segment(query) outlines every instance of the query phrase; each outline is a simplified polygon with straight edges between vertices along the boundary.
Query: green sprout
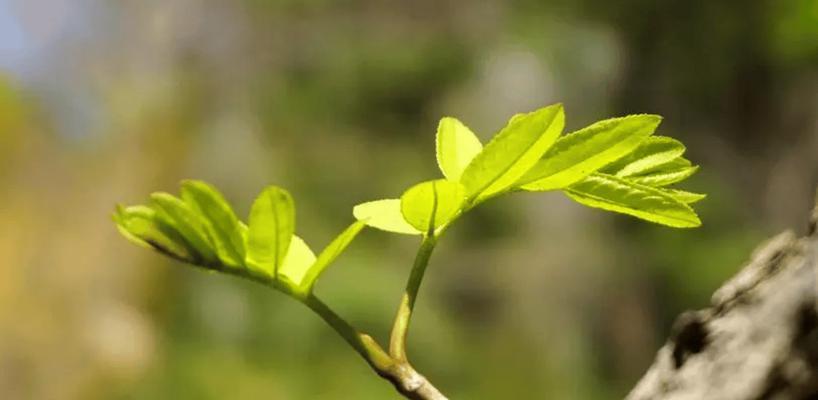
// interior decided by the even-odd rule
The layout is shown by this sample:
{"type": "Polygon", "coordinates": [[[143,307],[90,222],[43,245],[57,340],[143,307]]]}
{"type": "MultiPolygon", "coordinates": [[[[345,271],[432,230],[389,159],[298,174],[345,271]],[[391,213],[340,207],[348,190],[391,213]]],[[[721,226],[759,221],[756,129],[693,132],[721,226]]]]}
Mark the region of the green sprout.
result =
{"type": "Polygon", "coordinates": [[[180,198],[166,193],[153,193],[150,204],[117,208],[113,219],[122,234],[135,243],[194,266],[246,278],[278,290],[303,303],[325,320],[378,373],[408,399],[446,399],[438,390],[409,363],[405,344],[416,298],[434,247],[450,225],[470,210],[491,198],[518,191],[536,192],[559,191],[582,205],[629,215],[669,227],[690,228],[702,225],[691,204],[703,199],[705,195],[667,187],[693,175],[699,168],[683,157],[685,146],[673,138],[652,135],[661,122],[661,116],[644,114],[604,120],[562,136],[565,118],[561,103],[528,113],[515,115],[485,147],[468,127],[455,118],[445,117],[439,123],[436,140],[436,156],[443,178],[419,183],[406,190],[400,198],[363,202],[352,209],[356,220],[316,256],[307,243],[295,234],[295,207],[291,194],[276,186],[267,187],[253,203],[247,223],[240,221],[227,201],[212,185],[199,181],[183,181],[180,198]],[[347,248],[365,226],[389,232],[421,236],[421,243],[397,312],[387,349],[338,315],[314,294],[314,285],[322,273],[347,248]]]}

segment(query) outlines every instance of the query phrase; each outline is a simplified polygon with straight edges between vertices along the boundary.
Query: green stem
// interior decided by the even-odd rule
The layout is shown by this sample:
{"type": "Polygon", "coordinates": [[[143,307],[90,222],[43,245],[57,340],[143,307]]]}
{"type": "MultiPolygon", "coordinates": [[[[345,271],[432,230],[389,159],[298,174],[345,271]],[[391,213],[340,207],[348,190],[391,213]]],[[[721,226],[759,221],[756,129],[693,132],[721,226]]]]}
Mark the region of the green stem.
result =
{"type": "MultiPolygon", "coordinates": [[[[403,359],[390,356],[371,336],[358,330],[336,313],[317,297],[313,294],[293,289],[291,285],[243,270],[230,268],[220,268],[219,271],[254,281],[283,292],[302,302],[318,315],[344,339],[371,367],[378,375],[388,381],[405,397],[412,400],[446,400],[447,398],[441,393],[422,375],[415,370],[405,359],[405,353],[403,359]]],[[[423,271],[434,246],[434,239],[426,239],[421,247],[421,251],[410,279],[408,291],[416,293],[423,275],[423,271]],[[419,264],[424,265],[418,269],[419,264]]],[[[405,327],[407,327],[409,318],[414,301],[414,294],[408,306],[408,311],[404,311],[401,315],[405,315],[405,327]]],[[[403,334],[405,340],[405,328],[403,334]]]]}
{"type": "Polygon", "coordinates": [[[323,302],[313,295],[310,295],[303,300],[303,303],[316,313],[329,325],[357,352],[363,357],[378,374],[382,376],[390,371],[394,363],[392,359],[370,335],[361,332],[356,329],[332,310],[323,302]]]}
{"type": "Polygon", "coordinates": [[[411,272],[394,321],[390,339],[390,355],[395,359],[403,362],[407,362],[406,345],[408,331],[417,295],[432,253],[436,245],[437,239],[436,235],[425,235],[417,254],[411,272]]]}
{"type": "Polygon", "coordinates": [[[406,398],[414,400],[446,400],[445,396],[438,391],[428,380],[412,368],[408,362],[394,359],[388,355],[372,337],[367,334],[358,331],[314,295],[310,295],[303,300],[306,305],[325,320],[340,336],[364,358],[378,375],[391,382],[396,389],[406,398]]]}

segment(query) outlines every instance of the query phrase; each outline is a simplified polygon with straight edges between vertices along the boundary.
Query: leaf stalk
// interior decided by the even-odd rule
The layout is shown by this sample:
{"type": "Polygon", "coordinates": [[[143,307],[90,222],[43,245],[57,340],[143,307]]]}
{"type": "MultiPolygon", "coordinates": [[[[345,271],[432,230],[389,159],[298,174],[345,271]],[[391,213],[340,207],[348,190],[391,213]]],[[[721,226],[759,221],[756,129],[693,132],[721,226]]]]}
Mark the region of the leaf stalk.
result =
{"type": "Polygon", "coordinates": [[[394,358],[401,361],[407,361],[406,346],[407,335],[419,289],[421,284],[432,253],[437,243],[438,236],[434,235],[424,235],[424,237],[415,259],[407,284],[394,320],[390,340],[390,355],[394,358]]]}

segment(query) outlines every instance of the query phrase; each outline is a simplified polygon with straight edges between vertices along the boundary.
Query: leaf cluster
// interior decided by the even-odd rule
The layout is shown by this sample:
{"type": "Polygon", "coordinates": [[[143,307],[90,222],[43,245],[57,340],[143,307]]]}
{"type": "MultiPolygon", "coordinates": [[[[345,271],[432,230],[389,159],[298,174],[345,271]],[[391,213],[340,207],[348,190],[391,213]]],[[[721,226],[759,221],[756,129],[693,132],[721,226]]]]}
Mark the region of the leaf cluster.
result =
{"type": "Polygon", "coordinates": [[[281,187],[271,186],[263,190],[253,203],[246,223],[240,220],[222,194],[205,182],[190,180],[182,182],[180,195],[153,193],[148,204],[117,208],[113,218],[121,233],[136,244],[156,250],[174,259],[206,269],[239,276],[267,284],[301,301],[323,318],[383,377],[390,380],[408,398],[425,398],[411,391],[425,386],[417,386],[418,376],[407,360],[405,345],[408,328],[419,287],[437,240],[454,221],[483,202],[508,193],[556,191],[583,205],[629,215],[665,226],[687,228],[700,226],[701,222],[691,205],[706,196],[670,187],[694,174],[699,169],[684,157],[685,146],[673,138],[653,135],[662,120],[658,115],[641,114],[603,120],[564,135],[565,115],[561,103],[527,113],[515,115],[485,146],[465,124],[452,117],[441,118],[436,134],[436,159],[443,178],[424,181],[410,187],[400,197],[365,202],[352,208],[355,221],[316,256],[308,244],[296,234],[296,212],[292,195],[281,187]],[[422,236],[422,241],[393,325],[388,354],[371,336],[357,330],[336,314],[313,294],[314,287],[322,272],[343,253],[365,226],[396,233],[422,236]]]}
{"type": "Polygon", "coordinates": [[[656,115],[642,114],[604,120],[562,136],[565,118],[563,107],[557,104],[528,113],[515,115],[485,147],[473,132],[463,123],[452,117],[444,117],[438,125],[436,153],[438,165],[444,178],[420,183],[410,188],[398,199],[386,199],[359,204],[353,211],[356,218],[374,228],[402,234],[432,235],[440,231],[465,212],[488,199],[512,192],[525,191],[532,192],[559,191],[583,205],[630,215],[652,222],[676,228],[700,227],[701,221],[690,205],[702,199],[706,195],[668,188],[694,174],[699,169],[683,156],[686,146],[671,137],[653,136],[662,119],[656,115]]]}
{"type": "Polygon", "coordinates": [[[269,283],[287,293],[303,299],[310,294],[319,276],[344,250],[365,226],[360,222],[354,223],[339,235],[317,256],[303,239],[295,234],[295,206],[290,192],[276,186],[267,187],[253,203],[247,224],[239,220],[232,208],[217,189],[202,181],[188,180],[181,183],[181,198],[167,193],[153,193],[149,204],[126,207],[118,206],[113,219],[122,234],[136,244],[156,250],[180,261],[207,269],[239,275],[269,283]]]}
{"type": "Polygon", "coordinates": [[[407,189],[400,198],[371,201],[354,206],[353,215],[358,221],[345,230],[317,256],[303,239],[295,234],[295,207],[291,194],[278,186],[267,187],[254,201],[246,224],[242,222],[219,191],[205,182],[190,180],[182,182],[180,197],[165,193],[153,193],[149,204],[117,208],[114,219],[122,234],[135,243],[158,251],[178,260],[208,269],[242,275],[272,283],[284,291],[302,297],[310,294],[321,273],[343,252],[365,225],[386,231],[404,234],[432,236],[440,233],[459,216],[486,200],[508,193],[522,191],[534,192],[559,191],[582,205],[631,215],[652,222],[678,228],[696,227],[702,224],[690,205],[706,195],[668,188],[694,174],[699,169],[684,157],[685,146],[673,138],[653,135],[662,120],[658,115],[642,114],[604,120],[562,136],[565,120],[562,104],[555,104],[532,112],[516,115],[484,146],[471,129],[455,118],[445,117],[439,122],[436,138],[436,159],[443,178],[421,182],[407,189]]]}

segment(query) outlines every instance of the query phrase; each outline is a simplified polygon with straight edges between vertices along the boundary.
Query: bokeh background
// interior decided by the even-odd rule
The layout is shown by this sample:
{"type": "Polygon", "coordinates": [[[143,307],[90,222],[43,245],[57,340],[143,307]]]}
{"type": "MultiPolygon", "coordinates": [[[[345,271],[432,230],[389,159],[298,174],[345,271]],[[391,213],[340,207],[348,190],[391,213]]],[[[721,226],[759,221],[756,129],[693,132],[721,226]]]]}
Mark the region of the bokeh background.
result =
{"type": "MultiPolygon", "coordinates": [[[[659,132],[682,139],[702,170],[686,187],[711,195],[697,207],[705,223],[701,229],[677,231],[582,207],[555,193],[512,196],[487,204],[452,229],[433,258],[421,296],[410,343],[415,364],[445,392],[458,399],[620,399],[648,367],[679,311],[705,306],[713,289],[737,270],[758,242],[787,227],[801,231],[818,183],[818,1],[814,0],[579,0],[512,1],[240,0],[114,1],[91,0],[0,0],[0,399],[392,399],[398,397],[321,320],[290,299],[254,284],[199,272],[129,244],[118,236],[109,218],[115,203],[142,203],[152,190],[174,191],[182,178],[201,178],[217,184],[244,216],[254,196],[271,182],[291,189],[298,204],[298,233],[319,249],[352,220],[350,207],[362,201],[399,195],[408,185],[437,176],[433,141],[437,120],[444,115],[458,116],[486,140],[513,114],[559,101],[565,104],[570,130],[603,118],[645,111],[666,116],[659,132]]],[[[322,279],[317,292],[349,320],[385,339],[418,239],[367,231],[322,279]]]]}

